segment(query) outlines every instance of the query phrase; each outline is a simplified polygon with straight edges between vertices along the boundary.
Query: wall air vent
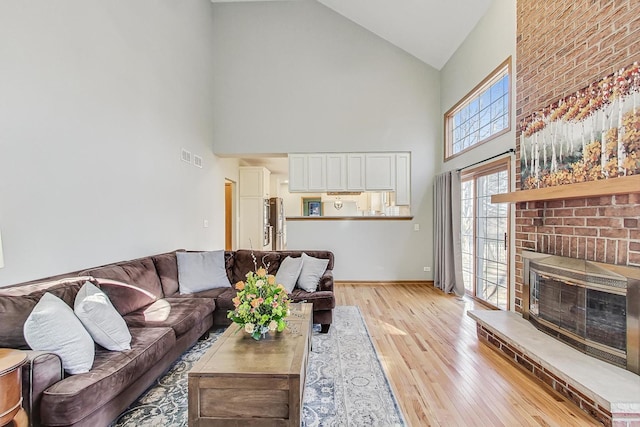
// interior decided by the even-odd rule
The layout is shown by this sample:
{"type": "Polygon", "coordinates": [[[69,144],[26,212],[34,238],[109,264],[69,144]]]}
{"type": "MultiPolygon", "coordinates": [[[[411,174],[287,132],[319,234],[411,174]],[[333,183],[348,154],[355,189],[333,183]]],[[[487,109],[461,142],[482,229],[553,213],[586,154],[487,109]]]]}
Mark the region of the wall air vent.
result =
{"type": "Polygon", "coordinates": [[[203,166],[203,161],[202,157],[198,156],[199,155],[194,155],[193,159],[194,161],[194,165],[200,168],[204,167],[203,166]]]}
{"type": "Polygon", "coordinates": [[[191,164],[191,156],[192,156],[191,152],[183,148],[181,152],[181,160],[187,163],[191,164]]]}

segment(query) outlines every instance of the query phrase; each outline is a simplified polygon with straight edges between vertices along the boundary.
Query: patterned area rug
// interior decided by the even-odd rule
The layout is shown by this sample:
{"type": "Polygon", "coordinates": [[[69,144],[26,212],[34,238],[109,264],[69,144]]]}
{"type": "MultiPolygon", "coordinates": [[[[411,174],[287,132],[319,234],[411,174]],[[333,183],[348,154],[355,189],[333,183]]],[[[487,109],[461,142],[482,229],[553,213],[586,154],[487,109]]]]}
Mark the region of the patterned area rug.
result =
{"type": "MultiPolygon", "coordinates": [[[[334,309],[334,320],[328,334],[320,334],[318,329],[314,330],[312,338],[313,350],[310,354],[303,402],[303,427],[328,426],[381,426],[388,427],[406,425],[403,417],[378,358],[359,309],[352,306],[339,306],[334,309]]],[[[207,350],[224,330],[219,330],[210,334],[210,338],[197,343],[176,362],[165,375],[116,420],[112,427],[155,426],[187,426],[187,373],[195,363],[207,350]]]]}

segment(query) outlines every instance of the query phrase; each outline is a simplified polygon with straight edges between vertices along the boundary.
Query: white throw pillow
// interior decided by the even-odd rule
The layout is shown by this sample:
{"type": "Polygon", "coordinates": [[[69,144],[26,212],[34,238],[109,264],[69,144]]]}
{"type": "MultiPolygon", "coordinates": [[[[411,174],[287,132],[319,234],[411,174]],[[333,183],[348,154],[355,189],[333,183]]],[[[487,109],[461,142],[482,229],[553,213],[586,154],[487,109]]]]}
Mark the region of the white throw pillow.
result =
{"type": "Polygon", "coordinates": [[[189,294],[216,288],[227,287],[231,287],[226,271],[225,265],[224,250],[219,251],[201,252],[176,252],[178,271],[179,290],[180,294],[189,294]]]}
{"type": "Polygon", "coordinates": [[[46,351],[57,354],[60,358],[64,369],[70,374],[87,373],[92,367],[95,355],[95,345],[91,337],[73,311],[65,302],[47,291],[40,299],[25,322],[23,330],[26,342],[33,350],[46,351]]]}
{"type": "Polygon", "coordinates": [[[294,258],[287,256],[281,263],[277,271],[275,279],[277,284],[281,284],[286,288],[286,292],[290,294],[293,290],[300,275],[303,265],[303,261],[302,257],[294,258]]]}
{"type": "Polygon", "coordinates": [[[117,311],[105,293],[89,282],[86,282],[81,288],[76,296],[74,304],[74,311],[76,315],[96,343],[108,350],[115,351],[131,350],[131,336],[128,328],[123,318],[117,311]]]}
{"type": "Polygon", "coordinates": [[[298,287],[308,292],[314,292],[316,291],[321,277],[326,270],[329,260],[327,259],[321,259],[309,256],[305,252],[302,255],[302,268],[297,281],[297,287],[298,287]]]}

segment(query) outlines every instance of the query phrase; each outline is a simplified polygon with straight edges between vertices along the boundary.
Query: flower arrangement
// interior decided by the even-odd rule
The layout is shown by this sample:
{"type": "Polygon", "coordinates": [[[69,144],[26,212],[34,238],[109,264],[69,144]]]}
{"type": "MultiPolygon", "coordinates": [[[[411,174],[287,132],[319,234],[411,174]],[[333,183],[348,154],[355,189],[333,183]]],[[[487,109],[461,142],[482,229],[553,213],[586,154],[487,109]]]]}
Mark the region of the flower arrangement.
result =
{"type": "Polygon", "coordinates": [[[275,331],[282,332],[286,326],[285,318],[289,313],[289,299],[285,289],[281,284],[276,284],[275,276],[267,274],[267,270],[261,267],[247,273],[246,280],[237,282],[234,287],[239,291],[233,301],[235,309],[228,312],[228,317],[242,329],[256,340],[263,338],[268,331],[275,331]]]}

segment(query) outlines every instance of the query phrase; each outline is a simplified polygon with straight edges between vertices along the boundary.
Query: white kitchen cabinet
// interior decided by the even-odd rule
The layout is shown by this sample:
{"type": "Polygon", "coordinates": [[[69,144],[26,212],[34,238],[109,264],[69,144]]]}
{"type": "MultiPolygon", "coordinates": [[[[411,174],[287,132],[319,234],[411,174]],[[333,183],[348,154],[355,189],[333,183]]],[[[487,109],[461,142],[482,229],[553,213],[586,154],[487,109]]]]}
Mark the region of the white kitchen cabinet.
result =
{"type": "Polygon", "coordinates": [[[346,154],[334,153],[328,153],[326,156],[326,191],[343,191],[347,190],[347,158],[346,154]]]}
{"type": "Polygon", "coordinates": [[[307,171],[307,154],[289,154],[289,192],[305,192],[308,190],[307,171]]]}
{"type": "Polygon", "coordinates": [[[347,169],[346,173],[347,177],[347,191],[365,191],[365,153],[349,153],[347,156],[347,169]]]}
{"type": "Polygon", "coordinates": [[[311,192],[322,192],[327,190],[326,171],[326,154],[315,153],[307,155],[307,170],[306,168],[307,176],[307,190],[311,192]]]}
{"type": "Polygon", "coordinates": [[[263,167],[249,167],[239,167],[239,197],[254,197],[269,198],[270,190],[270,171],[263,167]]]}
{"type": "Polygon", "coordinates": [[[396,191],[396,205],[410,205],[410,153],[369,152],[371,153],[299,153],[289,154],[289,192],[378,191],[396,191]]]}
{"type": "Polygon", "coordinates": [[[394,191],[396,179],[396,153],[365,153],[365,189],[368,191],[394,191]]]}
{"type": "Polygon", "coordinates": [[[411,160],[410,153],[396,153],[396,177],[395,190],[396,206],[410,206],[410,200],[411,160]]]}
{"type": "Polygon", "coordinates": [[[265,202],[270,196],[270,171],[263,167],[239,167],[239,219],[238,226],[239,230],[238,249],[249,249],[258,250],[269,249],[271,246],[265,246],[265,233],[268,233],[265,214],[265,202]]]}
{"type": "Polygon", "coordinates": [[[239,199],[239,230],[238,249],[268,250],[272,249],[270,244],[265,245],[265,239],[270,231],[264,221],[265,198],[257,197],[245,197],[239,199]]]}

